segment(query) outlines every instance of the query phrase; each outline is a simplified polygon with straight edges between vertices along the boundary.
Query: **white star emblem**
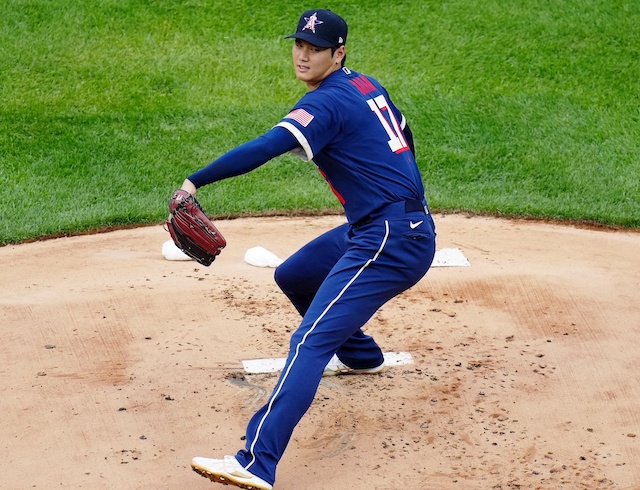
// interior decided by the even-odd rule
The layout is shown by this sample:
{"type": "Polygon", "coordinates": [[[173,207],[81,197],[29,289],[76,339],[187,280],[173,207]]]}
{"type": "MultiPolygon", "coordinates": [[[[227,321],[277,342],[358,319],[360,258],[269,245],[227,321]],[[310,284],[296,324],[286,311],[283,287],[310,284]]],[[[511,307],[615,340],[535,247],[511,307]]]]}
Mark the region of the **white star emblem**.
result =
{"type": "Polygon", "coordinates": [[[323,23],[323,21],[318,20],[317,15],[317,13],[315,13],[310,17],[305,17],[306,24],[303,28],[302,30],[310,29],[315,35],[315,27],[318,25],[323,23]]]}

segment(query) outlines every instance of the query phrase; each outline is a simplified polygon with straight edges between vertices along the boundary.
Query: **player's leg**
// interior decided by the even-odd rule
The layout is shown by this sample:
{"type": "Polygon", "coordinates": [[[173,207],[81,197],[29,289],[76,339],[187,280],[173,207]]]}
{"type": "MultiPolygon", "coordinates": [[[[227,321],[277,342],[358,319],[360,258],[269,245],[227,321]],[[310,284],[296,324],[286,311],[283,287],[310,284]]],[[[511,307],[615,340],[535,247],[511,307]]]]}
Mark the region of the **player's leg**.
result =
{"type": "Polygon", "coordinates": [[[384,222],[357,232],[349,238],[349,248],[319,288],[291,342],[289,355],[279,380],[267,404],[252,417],[247,429],[247,447],[236,455],[237,460],[250,472],[268,481],[274,481],[276,468],[296,425],[312,403],[325,367],[331,356],[355,334],[384,303],[417,282],[424,274],[432,261],[435,250],[435,242],[427,227],[410,237],[404,233],[409,221],[405,219],[403,224],[384,222]]]}
{"type": "MultiPolygon", "coordinates": [[[[300,314],[304,316],[320,287],[336,264],[348,249],[350,226],[345,224],[331,230],[321,235],[304,246],[277,268],[274,275],[275,281],[300,314]]],[[[351,368],[361,369],[380,366],[383,362],[383,356],[382,351],[372,337],[358,329],[343,345],[338,352],[340,360],[351,368]]]]}
{"type": "MultiPolygon", "coordinates": [[[[413,229],[408,226],[406,217],[395,220],[389,220],[390,233],[384,252],[368,271],[368,287],[378,290],[381,295],[387,290],[389,300],[412,285],[414,271],[420,277],[425,263],[429,267],[435,253],[435,231],[432,218],[428,215],[424,226],[419,229],[413,229]],[[417,262],[416,270],[403,272],[412,255],[417,262]],[[416,247],[417,242],[426,246],[425,256],[421,256],[420,247],[416,247]],[[398,281],[397,285],[392,284],[394,276],[398,281]],[[372,272],[377,272],[377,278],[372,272]]],[[[336,359],[332,360],[325,374],[339,374],[352,371],[348,368],[362,372],[377,372],[382,364],[384,359],[381,351],[376,352],[371,346],[374,340],[359,330],[342,344],[336,353],[338,363],[334,366],[336,359]]],[[[384,296],[376,298],[373,294],[370,298],[372,302],[369,307],[377,311],[382,304],[384,296]]],[[[422,212],[418,212],[417,217],[423,218],[422,212]]],[[[363,233],[354,229],[354,234],[363,233]]],[[[357,294],[352,289],[351,294],[357,294]]]]}
{"type": "Polygon", "coordinates": [[[380,371],[384,368],[384,356],[381,349],[372,337],[366,334],[360,329],[346,340],[338,350],[325,369],[324,374],[326,376],[353,373],[359,374],[366,373],[376,373],[380,371]]]}
{"type": "Polygon", "coordinates": [[[321,235],[307,244],[283,262],[275,271],[274,278],[279,287],[288,298],[299,313],[304,316],[319,288],[329,273],[347,249],[347,235],[349,228],[346,224],[337,227],[321,235]]]}

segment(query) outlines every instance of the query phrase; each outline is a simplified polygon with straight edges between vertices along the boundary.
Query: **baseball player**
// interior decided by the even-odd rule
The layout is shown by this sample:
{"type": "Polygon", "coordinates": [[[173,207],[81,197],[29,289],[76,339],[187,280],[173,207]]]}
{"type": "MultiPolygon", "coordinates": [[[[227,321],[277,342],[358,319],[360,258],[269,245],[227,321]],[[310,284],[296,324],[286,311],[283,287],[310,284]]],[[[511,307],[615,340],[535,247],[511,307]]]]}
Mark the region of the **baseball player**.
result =
{"type": "Polygon", "coordinates": [[[362,327],[382,305],[420,280],[430,267],[435,251],[434,224],[425,200],[422,180],[416,163],[412,134],[403,115],[393,103],[386,90],[378,81],[345,67],[347,23],[333,11],[320,9],[303,12],[294,35],[292,52],[295,75],[310,89],[277,124],[263,135],[228,152],[186,179],[181,188],[193,194],[204,185],[248,172],[286,152],[292,152],[306,162],[313,161],[344,208],[347,222],[311,241],[276,269],[275,281],[303,318],[292,337],[286,364],[268,401],[250,420],[246,432],[246,447],[235,454],[221,459],[193,458],[192,469],[211,480],[247,489],[271,489],[276,479],[276,469],[296,425],[311,405],[323,375],[377,373],[385,367],[383,353],[373,338],[362,331],[362,327]]]}

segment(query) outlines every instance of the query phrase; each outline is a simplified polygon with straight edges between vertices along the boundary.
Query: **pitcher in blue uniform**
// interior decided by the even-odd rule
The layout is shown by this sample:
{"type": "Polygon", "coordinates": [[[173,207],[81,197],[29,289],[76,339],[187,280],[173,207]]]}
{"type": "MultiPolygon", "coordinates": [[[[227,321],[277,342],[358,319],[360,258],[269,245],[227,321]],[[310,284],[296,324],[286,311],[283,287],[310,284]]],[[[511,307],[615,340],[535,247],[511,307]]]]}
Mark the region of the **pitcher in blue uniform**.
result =
{"type": "Polygon", "coordinates": [[[347,222],[313,240],[285,261],[275,270],[275,281],[303,318],[292,338],[286,364],[268,401],[250,420],[246,432],[246,446],[235,455],[217,459],[197,457],[192,460],[192,469],[211,480],[247,489],[271,489],[276,479],[276,469],[296,425],[311,405],[323,375],[377,373],[385,367],[383,353],[373,338],[362,331],[364,325],[381,306],[419,281],[429,269],[435,253],[434,225],[425,200],[423,184],[416,162],[412,134],[406,121],[386,90],[377,80],[345,67],[347,23],[332,11],[319,9],[303,12],[293,37],[293,64],[297,78],[306,84],[309,90],[273,128],[261,136],[230,151],[186,179],[182,187],[193,194],[204,185],[250,171],[279,155],[290,152],[317,166],[344,208],[347,222]]]}

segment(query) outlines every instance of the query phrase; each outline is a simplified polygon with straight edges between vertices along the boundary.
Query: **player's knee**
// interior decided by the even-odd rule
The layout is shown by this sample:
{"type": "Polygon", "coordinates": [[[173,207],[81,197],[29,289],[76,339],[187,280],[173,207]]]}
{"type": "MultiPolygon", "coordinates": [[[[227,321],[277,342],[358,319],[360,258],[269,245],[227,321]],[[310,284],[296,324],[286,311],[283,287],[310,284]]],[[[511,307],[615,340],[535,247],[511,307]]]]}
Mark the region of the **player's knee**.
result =
{"type": "Polygon", "coordinates": [[[274,279],[279,288],[284,292],[290,291],[292,288],[292,277],[289,268],[285,262],[276,268],[274,274],[274,279]]]}
{"type": "Polygon", "coordinates": [[[307,283],[309,278],[305,278],[301,273],[299,268],[285,262],[276,268],[274,275],[274,279],[281,291],[288,295],[293,294],[299,294],[307,291],[308,287],[307,283]]]}

